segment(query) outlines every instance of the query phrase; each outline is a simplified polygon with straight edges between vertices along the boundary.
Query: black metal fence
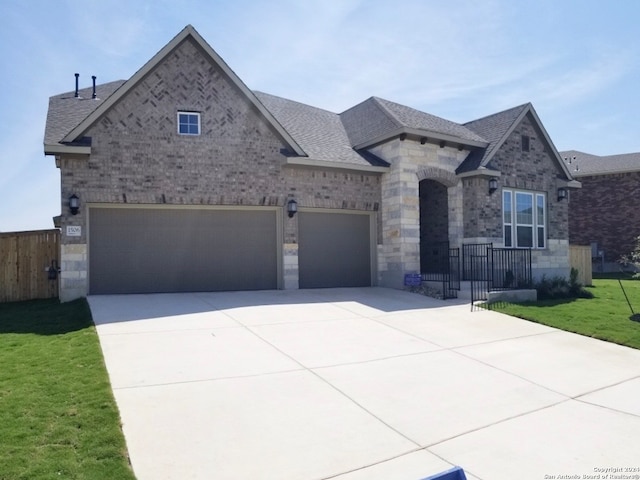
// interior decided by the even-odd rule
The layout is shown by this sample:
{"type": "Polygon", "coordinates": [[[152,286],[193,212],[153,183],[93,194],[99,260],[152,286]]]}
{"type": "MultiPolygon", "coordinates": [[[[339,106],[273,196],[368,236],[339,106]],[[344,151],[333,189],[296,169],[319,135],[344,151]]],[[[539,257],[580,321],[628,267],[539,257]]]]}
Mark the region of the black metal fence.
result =
{"type": "Polygon", "coordinates": [[[421,246],[421,275],[422,281],[439,282],[442,286],[442,292],[443,298],[457,298],[457,291],[460,290],[460,248],[449,248],[449,242],[440,242],[421,246]]]}
{"type": "Polygon", "coordinates": [[[507,290],[527,288],[531,288],[532,284],[531,259],[531,249],[492,248],[492,260],[491,264],[492,268],[492,290],[507,290]]]}
{"type": "Polygon", "coordinates": [[[480,302],[488,300],[489,292],[530,288],[532,284],[532,265],[531,249],[494,248],[492,244],[469,244],[463,246],[463,275],[466,280],[470,280],[471,294],[471,310],[480,302]]]}

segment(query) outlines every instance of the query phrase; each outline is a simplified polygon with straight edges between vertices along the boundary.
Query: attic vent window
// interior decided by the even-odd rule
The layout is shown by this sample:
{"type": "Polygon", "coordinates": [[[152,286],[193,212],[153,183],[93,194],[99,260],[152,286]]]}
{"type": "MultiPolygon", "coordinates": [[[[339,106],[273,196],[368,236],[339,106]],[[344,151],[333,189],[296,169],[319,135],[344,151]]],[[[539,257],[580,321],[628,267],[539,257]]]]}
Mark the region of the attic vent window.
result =
{"type": "Polygon", "coordinates": [[[522,135],[521,139],[522,151],[525,152],[529,152],[530,150],[530,137],[526,135],[522,135]]]}
{"type": "Polygon", "coordinates": [[[178,133],[182,135],[200,135],[200,113],[194,112],[178,112],[178,133]]]}

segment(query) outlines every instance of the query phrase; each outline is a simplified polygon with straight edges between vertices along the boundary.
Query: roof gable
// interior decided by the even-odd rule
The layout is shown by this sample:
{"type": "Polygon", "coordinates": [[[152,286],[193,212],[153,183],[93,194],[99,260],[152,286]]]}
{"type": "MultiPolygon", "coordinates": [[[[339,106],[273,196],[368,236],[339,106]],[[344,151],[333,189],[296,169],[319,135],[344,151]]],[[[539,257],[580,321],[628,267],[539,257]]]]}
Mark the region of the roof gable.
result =
{"type": "Polygon", "coordinates": [[[473,151],[457,169],[457,173],[473,171],[487,167],[493,157],[500,149],[511,134],[527,115],[531,116],[534,124],[541,132],[543,141],[547,146],[551,156],[565,175],[567,180],[571,180],[572,176],[556,149],[531,103],[527,103],[507,110],[465,123],[464,126],[477,133],[489,141],[489,145],[484,149],[473,151]]]}
{"type": "Polygon", "coordinates": [[[296,156],[307,156],[304,151],[264,105],[259,101],[255,95],[240,79],[198,33],[192,26],[188,25],[127,81],[96,108],[92,111],[62,139],[61,143],[73,142],[78,138],[89,128],[110,108],[141,81],[148,73],[168,56],[176,48],[184,41],[189,38],[196,42],[241,92],[271,126],[274,130],[289,147],[296,156]]]}

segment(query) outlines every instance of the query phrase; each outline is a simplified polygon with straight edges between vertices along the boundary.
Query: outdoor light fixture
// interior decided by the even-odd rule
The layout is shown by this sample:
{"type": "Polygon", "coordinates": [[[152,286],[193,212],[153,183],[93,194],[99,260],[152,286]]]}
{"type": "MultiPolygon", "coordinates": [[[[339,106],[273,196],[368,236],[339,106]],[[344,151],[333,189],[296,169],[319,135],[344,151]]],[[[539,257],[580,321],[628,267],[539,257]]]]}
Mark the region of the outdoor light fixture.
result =
{"type": "Polygon", "coordinates": [[[558,188],[557,195],[557,196],[558,202],[567,198],[567,190],[568,189],[560,187],[562,188],[558,188]]]}
{"type": "Polygon", "coordinates": [[[287,205],[288,218],[292,218],[297,212],[297,203],[294,199],[290,199],[287,205]]]}
{"type": "Polygon", "coordinates": [[[498,182],[496,178],[491,178],[489,181],[489,193],[490,195],[494,193],[497,190],[498,186],[498,182]]]}
{"type": "Polygon", "coordinates": [[[79,209],[79,199],[77,195],[74,194],[69,197],[69,207],[72,214],[72,215],[76,215],[78,213],[79,209]]]}

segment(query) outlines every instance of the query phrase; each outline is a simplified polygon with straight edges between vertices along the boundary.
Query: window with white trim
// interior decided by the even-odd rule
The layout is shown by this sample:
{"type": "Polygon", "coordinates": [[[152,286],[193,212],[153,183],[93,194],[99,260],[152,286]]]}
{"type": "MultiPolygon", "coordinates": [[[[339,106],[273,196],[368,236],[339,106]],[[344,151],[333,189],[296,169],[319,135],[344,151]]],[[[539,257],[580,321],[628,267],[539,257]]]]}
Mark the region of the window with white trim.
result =
{"type": "Polygon", "coordinates": [[[184,135],[200,135],[200,114],[196,112],[189,112],[179,111],[177,115],[178,125],[178,133],[184,135]]]}
{"type": "Polygon", "coordinates": [[[504,246],[508,248],[533,248],[542,249],[546,248],[546,199],[544,194],[531,192],[503,189],[503,224],[504,246]]]}

